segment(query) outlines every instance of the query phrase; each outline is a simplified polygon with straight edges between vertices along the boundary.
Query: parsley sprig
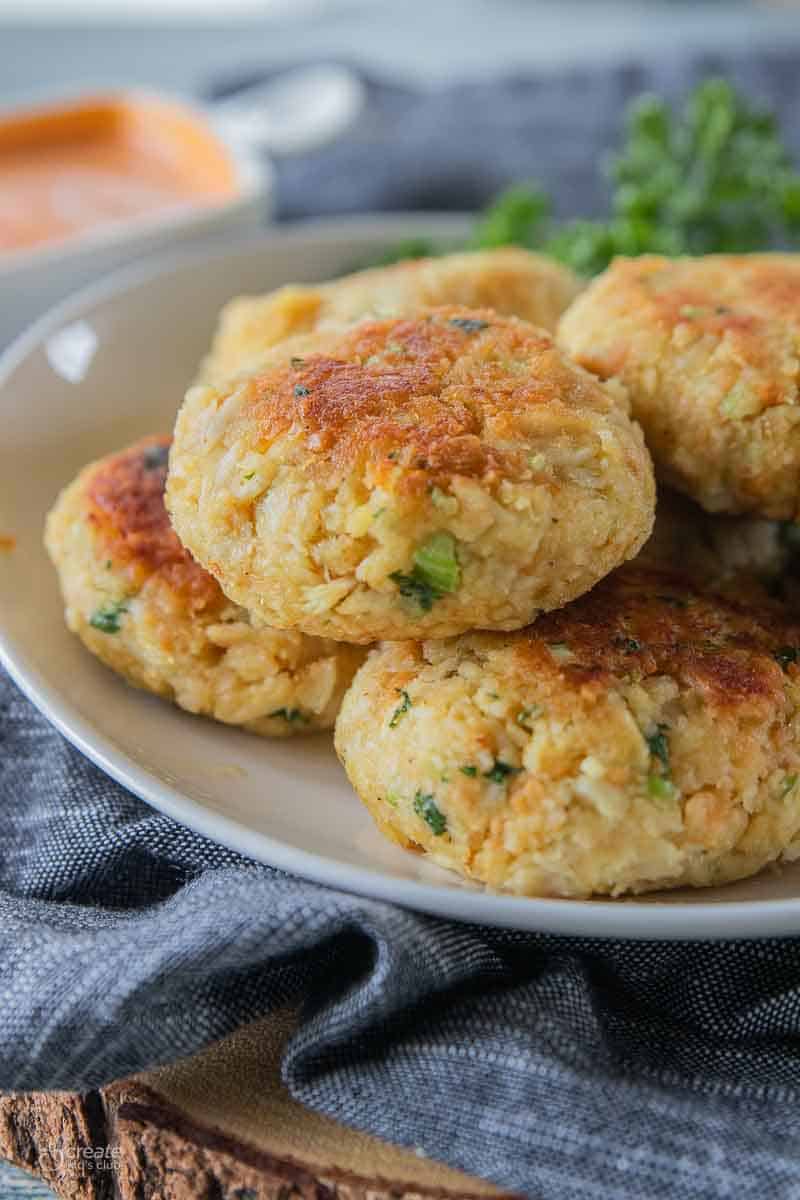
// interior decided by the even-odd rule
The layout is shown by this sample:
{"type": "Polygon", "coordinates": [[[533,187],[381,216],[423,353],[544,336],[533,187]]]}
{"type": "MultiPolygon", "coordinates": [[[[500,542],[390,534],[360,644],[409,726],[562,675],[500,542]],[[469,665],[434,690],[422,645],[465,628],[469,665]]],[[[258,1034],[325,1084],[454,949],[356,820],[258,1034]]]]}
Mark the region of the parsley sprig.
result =
{"type": "MultiPolygon", "coordinates": [[[[547,253],[584,275],[597,274],[616,256],[658,253],[667,255],[748,252],[796,242],[800,236],[800,178],[787,151],[774,115],[742,95],[724,78],[711,78],[694,88],[678,113],[660,97],[645,94],[627,108],[622,146],[606,163],[605,171],[610,187],[608,215],[603,219],[554,222],[549,197],[537,183],[517,184],[501,193],[477,221],[468,246],[480,249],[515,244],[547,253]]],[[[436,249],[428,242],[399,247],[383,261],[429,254],[436,249]]]]}

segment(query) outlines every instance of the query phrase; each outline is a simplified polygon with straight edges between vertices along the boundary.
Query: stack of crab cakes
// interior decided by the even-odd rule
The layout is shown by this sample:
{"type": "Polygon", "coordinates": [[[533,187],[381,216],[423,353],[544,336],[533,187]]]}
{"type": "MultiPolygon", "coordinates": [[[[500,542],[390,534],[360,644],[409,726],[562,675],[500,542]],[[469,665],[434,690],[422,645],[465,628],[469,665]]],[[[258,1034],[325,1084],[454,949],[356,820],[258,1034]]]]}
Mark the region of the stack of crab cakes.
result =
{"type": "Polygon", "coordinates": [[[800,260],[785,255],[671,261],[652,258],[618,262],[580,294],[561,319],[556,340],[572,360],[626,395],[632,416],[640,423],[662,485],[654,531],[635,562],[622,567],[574,602],[513,633],[473,632],[441,642],[421,639],[380,647],[369,656],[346,695],[336,728],[337,749],[354,786],[387,836],[477,881],[522,894],[574,896],[633,893],[683,885],[706,886],[752,875],[768,863],[800,857],[800,642],[795,575],[800,467],[798,327],[800,260]]]}
{"type": "MultiPolygon", "coordinates": [[[[344,691],[366,654],[361,631],[336,629],[336,638],[311,634],[300,628],[274,628],[260,618],[260,604],[244,605],[190,554],[171,524],[163,499],[171,438],[154,436],[87,466],[61,494],[47,520],[45,543],[59,575],[67,624],[93,654],[130,683],[176,703],[184,709],[270,737],[331,729],[344,691]]],[[[312,334],[317,327],[344,327],[369,311],[408,310],[433,301],[495,302],[551,328],[579,288],[575,276],[543,258],[525,251],[502,250],[360,272],[317,288],[288,287],[263,297],[244,298],[223,311],[211,351],[199,371],[220,381],[228,374],[241,374],[282,339],[312,334]]],[[[256,472],[245,464],[238,479],[241,489],[252,490],[256,472]]]]}
{"type": "Polygon", "coordinates": [[[61,576],[69,624],[99,658],[133,682],[197,712],[268,735],[335,728],[335,748],[360,799],[389,839],[479,883],[523,895],[593,896],[723,883],[800,854],[800,622],[795,620],[792,582],[800,497],[792,298],[800,284],[799,264],[788,256],[618,262],[584,290],[569,272],[525,250],[503,250],[404,264],[231,302],[179,413],[166,472],[167,439],[152,439],[90,467],[65,491],[48,521],[47,544],[61,576]]]}

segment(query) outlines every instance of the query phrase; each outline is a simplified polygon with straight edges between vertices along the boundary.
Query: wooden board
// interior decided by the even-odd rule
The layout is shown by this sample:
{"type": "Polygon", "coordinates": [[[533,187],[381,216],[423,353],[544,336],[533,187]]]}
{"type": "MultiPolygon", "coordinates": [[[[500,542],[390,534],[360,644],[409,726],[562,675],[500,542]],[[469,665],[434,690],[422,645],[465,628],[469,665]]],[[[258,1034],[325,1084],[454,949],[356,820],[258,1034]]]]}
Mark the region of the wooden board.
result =
{"type": "Polygon", "coordinates": [[[437,1197],[441,1200],[483,1200],[484,1196],[513,1200],[500,1190],[407,1150],[375,1139],[303,1108],[291,1098],[280,1080],[280,1054],[294,1026],[293,1014],[284,1011],[243,1029],[195,1057],[82,1096],[60,1093],[0,1096],[0,1156],[39,1175],[64,1200],[287,1200],[409,1200],[437,1197]]]}

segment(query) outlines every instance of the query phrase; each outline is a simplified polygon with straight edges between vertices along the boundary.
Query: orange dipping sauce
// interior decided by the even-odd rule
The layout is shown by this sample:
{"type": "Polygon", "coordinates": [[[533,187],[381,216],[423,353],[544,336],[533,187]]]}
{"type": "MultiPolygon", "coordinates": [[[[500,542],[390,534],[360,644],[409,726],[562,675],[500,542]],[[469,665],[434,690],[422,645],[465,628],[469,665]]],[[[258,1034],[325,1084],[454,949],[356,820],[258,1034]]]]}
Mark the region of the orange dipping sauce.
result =
{"type": "Polygon", "coordinates": [[[71,105],[0,116],[0,254],[37,247],[77,236],[121,222],[130,222],[190,206],[219,204],[238,193],[236,168],[224,147],[198,116],[178,104],[132,94],[124,96],[90,98],[71,105]]]}

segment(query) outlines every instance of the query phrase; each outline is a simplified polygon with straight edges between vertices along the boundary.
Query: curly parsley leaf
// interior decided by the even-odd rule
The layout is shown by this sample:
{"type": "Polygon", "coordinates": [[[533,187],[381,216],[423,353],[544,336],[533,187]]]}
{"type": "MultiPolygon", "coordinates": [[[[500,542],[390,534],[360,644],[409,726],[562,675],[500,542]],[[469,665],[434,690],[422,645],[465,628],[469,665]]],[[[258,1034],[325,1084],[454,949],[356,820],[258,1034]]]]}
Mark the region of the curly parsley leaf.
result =
{"type": "MultiPolygon", "coordinates": [[[[536,183],[513,185],[498,195],[478,219],[468,244],[471,249],[487,249],[513,244],[545,252],[587,277],[603,270],[615,256],[654,253],[668,255],[749,252],[793,242],[800,238],[800,176],[792,163],[774,116],[748,99],[723,78],[710,78],[694,88],[678,113],[661,98],[645,94],[627,108],[622,146],[606,165],[610,188],[608,216],[598,220],[579,219],[559,225],[552,220],[549,198],[536,183]]],[[[391,251],[382,261],[414,256],[414,242],[391,251]]]]}

